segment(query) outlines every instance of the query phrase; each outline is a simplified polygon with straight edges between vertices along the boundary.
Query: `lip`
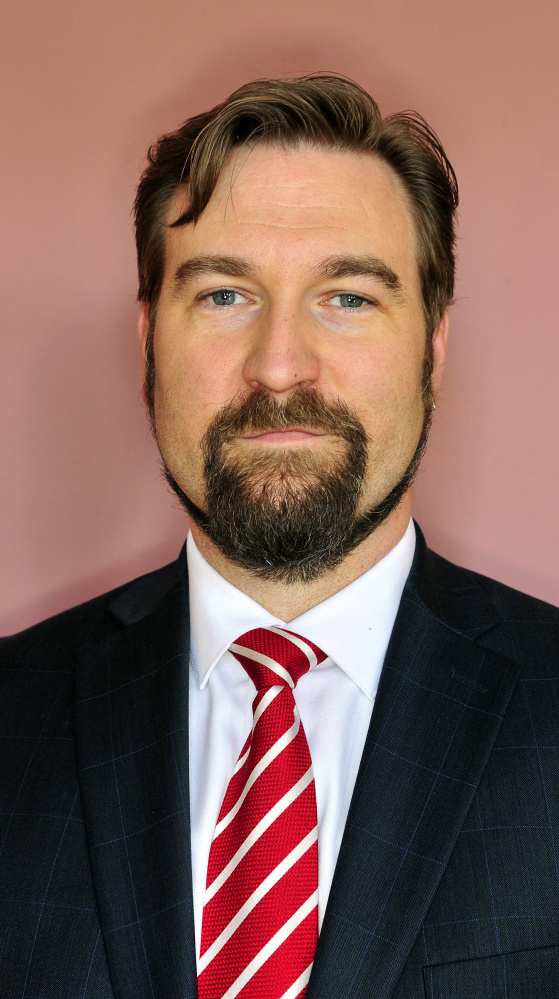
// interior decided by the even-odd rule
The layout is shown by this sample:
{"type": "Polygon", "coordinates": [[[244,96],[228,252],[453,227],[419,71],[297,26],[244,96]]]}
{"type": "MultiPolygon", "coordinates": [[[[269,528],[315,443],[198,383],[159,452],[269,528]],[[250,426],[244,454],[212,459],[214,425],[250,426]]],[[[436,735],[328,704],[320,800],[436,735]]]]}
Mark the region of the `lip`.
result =
{"type": "Polygon", "coordinates": [[[244,440],[261,441],[267,443],[295,443],[299,442],[304,443],[314,438],[326,436],[323,432],[304,428],[293,427],[280,430],[274,429],[267,430],[254,434],[249,434],[244,436],[244,440]]]}

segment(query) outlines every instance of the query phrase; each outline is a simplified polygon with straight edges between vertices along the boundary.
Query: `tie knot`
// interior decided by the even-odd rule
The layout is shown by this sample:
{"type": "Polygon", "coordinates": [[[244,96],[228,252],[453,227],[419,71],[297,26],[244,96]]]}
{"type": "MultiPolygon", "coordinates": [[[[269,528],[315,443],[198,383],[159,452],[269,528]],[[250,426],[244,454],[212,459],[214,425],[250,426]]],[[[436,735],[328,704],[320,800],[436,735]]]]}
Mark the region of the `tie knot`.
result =
{"type": "Polygon", "coordinates": [[[324,661],[327,657],[314,643],[288,630],[275,627],[252,629],[241,636],[229,647],[231,652],[244,668],[259,690],[279,685],[294,688],[300,678],[313,666],[324,661]]]}

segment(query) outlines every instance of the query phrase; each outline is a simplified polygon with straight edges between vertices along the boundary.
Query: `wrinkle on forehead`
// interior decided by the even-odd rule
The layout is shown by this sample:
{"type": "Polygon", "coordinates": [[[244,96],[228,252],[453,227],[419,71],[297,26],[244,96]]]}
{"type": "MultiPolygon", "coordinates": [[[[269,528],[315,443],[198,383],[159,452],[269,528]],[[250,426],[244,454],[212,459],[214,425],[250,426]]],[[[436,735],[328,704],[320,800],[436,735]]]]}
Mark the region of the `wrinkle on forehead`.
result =
{"type": "Polygon", "coordinates": [[[323,154],[313,161],[306,157],[302,164],[293,157],[278,164],[272,160],[265,164],[252,164],[259,169],[249,169],[230,185],[226,174],[219,180],[207,210],[214,218],[226,219],[279,224],[307,225],[313,227],[317,225],[316,216],[347,225],[353,217],[357,222],[375,215],[374,195],[378,196],[379,184],[382,190],[384,209],[407,216],[407,208],[387,169],[378,169],[380,164],[367,158],[363,164],[348,155],[334,154],[323,154]],[[292,177],[291,172],[295,166],[301,168],[299,177],[292,177]],[[367,172],[373,167],[371,177],[367,172]]]}
{"type": "MultiPolygon", "coordinates": [[[[264,206],[254,195],[258,191],[267,207],[275,206],[280,211],[284,209],[324,210],[330,198],[330,207],[340,209],[343,203],[346,211],[351,198],[361,213],[368,213],[370,198],[381,185],[391,208],[409,214],[408,195],[401,180],[388,164],[374,153],[331,150],[305,144],[294,147],[284,147],[255,143],[239,165],[239,149],[233,149],[226,160],[208,204],[201,217],[210,218],[223,208],[225,220],[230,211],[254,211],[264,206]],[[334,183],[339,176],[339,185],[334,183]]],[[[188,186],[184,185],[175,195],[170,208],[169,221],[188,207],[188,186]]]]}
{"type": "MultiPolygon", "coordinates": [[[[402,277],[404,284],[418,286],[415,227],[403,182],[385,162],[374,154],[327,150],[311,146],[285,149],[258,144],[239,162],[238,149],[231,153],[218,180],[210,201],[195,225],[173,230],[172,243],[182,234],[190,252],[248,253],[289,255],[303,247],[306,233],[321,257],[331,253],[370,255],[384,258],[402,277]]],[[[187,193],[183,188],[175,197],[171,218],[183,209],[187,193]]]]}

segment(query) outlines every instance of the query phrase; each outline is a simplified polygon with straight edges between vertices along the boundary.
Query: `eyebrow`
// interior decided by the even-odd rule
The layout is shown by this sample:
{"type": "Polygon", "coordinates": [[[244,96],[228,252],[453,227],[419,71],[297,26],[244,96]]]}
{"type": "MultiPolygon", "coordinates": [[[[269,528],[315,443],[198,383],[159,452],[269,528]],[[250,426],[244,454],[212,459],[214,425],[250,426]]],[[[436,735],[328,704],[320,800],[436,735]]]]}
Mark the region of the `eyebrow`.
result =
{"type": "MultiPolygon", "coordinates": [[[[371,277],[380,282],[391,294],[394,299],[402,301],[404,297],[402,282],[398,276],[388,264],[380,258],[367,256],[344,255],[342,256],[332,256],[322,261],[314,273],[320,278],[371,277]]],[[[174,279],[174,288],[176,293],[181,291],[190,278],[203,274],[218,273],[233,277],[251,277],[254,273],[254,269],[249,260],[241,257],[214,255],[198,255],[187,259],[177,269],[174,279]]]]}
{"type": "Polygon", "coordinates": [[[323,261],[319,267],[317,272],[320,277],[331,278],[360,277],[371,277],[382,283],[395,299],[402,300],[404,296],[402,283],[399,277],[387,263],[380,258],[367,256],[351,256],[333,256],[323,261]]]}
{"type": "Polygon", "coordinates": [[[238,257],[214,255],[198,255],[185,260],[178,268],[174,277],[174,286],[175,292],[179,292],[190,278],[203,274],[216,273],[224,274],[231,277],[247,277],[252,274],[253,268],[248,260],[238,257]]]}

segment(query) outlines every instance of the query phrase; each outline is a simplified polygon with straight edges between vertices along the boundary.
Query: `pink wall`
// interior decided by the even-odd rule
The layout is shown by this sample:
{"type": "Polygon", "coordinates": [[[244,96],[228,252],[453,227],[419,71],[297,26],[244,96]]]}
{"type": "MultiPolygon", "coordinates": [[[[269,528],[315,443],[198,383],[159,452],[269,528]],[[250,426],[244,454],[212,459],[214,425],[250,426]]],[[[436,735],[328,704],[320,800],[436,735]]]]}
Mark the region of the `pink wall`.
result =
{"type": "Polygon", "coordinates": [[[246,79],[327,69],[347,73],[368,88],[386,111],[418,108],[439,132],[458,173],[462,196],[457,303],[453,311],[450,362],[429,451],[416,491],[416,512],[432,545],[451,558],[559,604],[558,425],[557,247],[559,159],[558,82],[559,20],[557,0],[343,0],[238,1],[100,0],[95,3],[9,1],[4,6],[3,96],[0,105],[4,239],[2,248],[1,489],[2,566],[0,632],[15,630],[174,557],[185,534],[185,521],[160,477],[141,404],[135,338],[135,280],[130,205],[148,141],[221,98],[246,79]]]}

